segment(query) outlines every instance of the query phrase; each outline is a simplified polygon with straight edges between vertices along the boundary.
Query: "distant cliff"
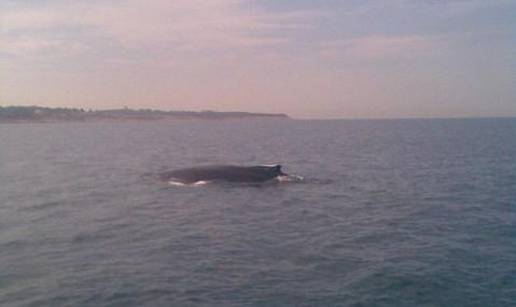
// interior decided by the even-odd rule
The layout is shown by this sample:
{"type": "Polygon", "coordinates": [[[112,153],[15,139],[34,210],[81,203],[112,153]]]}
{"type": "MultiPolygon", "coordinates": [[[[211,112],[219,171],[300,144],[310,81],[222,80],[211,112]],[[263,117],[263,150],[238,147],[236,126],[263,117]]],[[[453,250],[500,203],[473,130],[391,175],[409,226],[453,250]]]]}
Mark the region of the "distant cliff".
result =
{"type": "Polygon", "coordinates": [[[51,108],[35,106],[11,106],[7,107],[0,107],[0,123],[33,122],[77,122],[100,121],[115,121],[154,120],[196,119],[205,119],[209,120],[226,119],[269,118],[287,119],[289,115],[283,114],[256,113],[242,112],[226,112],[204,111],[199,112],[189,111],[166,111],[146,109],[135,110],[126,108],[121,109],[101,110],[88,110],[73,108],[51,108]]]}

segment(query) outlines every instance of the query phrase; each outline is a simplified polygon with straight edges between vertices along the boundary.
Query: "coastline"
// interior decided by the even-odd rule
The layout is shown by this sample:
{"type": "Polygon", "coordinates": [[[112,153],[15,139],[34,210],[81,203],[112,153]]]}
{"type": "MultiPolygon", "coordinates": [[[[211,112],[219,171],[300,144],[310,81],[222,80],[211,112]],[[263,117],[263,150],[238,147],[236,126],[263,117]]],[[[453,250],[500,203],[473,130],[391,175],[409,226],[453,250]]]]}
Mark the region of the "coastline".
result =
{"type": "Polygon", "coordinates": [[[16,106],[4,107],[0,107],[0,124],[22,124],[45,123],[76,123],[123,122],[141,122],[164,121],[206,120],[230,120],[253,119],[291,119],[287,114],[277,113],[226,112],[206,111],[194,112],[196,111],[166,111],[146,109],[136,110],[126,108],[122,109],[100,110],[91,110],[64,108],[51,108],[35,106],[25,107],[16,106]]]}

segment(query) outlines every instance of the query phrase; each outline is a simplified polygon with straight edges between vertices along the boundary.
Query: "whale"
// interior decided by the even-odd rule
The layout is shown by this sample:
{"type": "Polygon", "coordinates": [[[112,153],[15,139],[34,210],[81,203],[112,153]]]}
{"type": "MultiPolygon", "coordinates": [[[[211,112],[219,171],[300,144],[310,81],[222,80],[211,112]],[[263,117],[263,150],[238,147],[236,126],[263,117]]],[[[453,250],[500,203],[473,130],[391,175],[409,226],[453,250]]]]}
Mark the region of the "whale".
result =
{"type": "Polygon", "coordinates": [[[282,166],[278,164],[274,165],[241,166],[239,165],[211,165],[178,169],[169,171],[159,174],[159,179],[163,181],[173,183],[190,184],[213,182],[250,183],[259,183],[269,181],[284,176],[289,176],[281,170],[282,166]]]}

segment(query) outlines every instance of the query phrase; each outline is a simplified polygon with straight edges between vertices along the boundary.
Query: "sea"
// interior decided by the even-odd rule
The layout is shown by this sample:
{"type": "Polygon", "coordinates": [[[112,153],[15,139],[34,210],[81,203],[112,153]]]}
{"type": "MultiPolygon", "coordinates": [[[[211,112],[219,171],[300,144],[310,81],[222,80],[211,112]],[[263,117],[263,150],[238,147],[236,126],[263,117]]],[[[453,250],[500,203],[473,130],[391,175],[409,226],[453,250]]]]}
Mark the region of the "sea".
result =
{"type": "Polygon", "coordinates": [[[159,122],[0,124],[0,306],[409,306],[516,306],[516,118],[480,119],[321,120],[285,120],[263,119],[222,120],[191,120],[159,122]],[[156,180],[156,173],[179,168],[215,164],[259,165],[281,163],[283,171],[304,179],[260,184],[216,183],[194,186],[177,186],[156,180]]]}

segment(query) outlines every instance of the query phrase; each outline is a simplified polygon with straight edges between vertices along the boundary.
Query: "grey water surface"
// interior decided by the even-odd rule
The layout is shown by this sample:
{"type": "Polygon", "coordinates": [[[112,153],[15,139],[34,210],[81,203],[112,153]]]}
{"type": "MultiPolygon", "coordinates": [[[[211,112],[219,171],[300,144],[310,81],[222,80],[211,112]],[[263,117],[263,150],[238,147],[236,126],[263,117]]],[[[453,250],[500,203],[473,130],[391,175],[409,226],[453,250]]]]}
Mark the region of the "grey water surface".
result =
{"type": "Polygon", "coordinates": [[[417,119],[409,120],[254,120],[0,125],[0,306],[516,306],[516,119],[417,119]],[[281,163],[285,172],[305,177],[301,182],[268,183],[260,185],[214,184],[192,187],[171,186],[154,180],[153,174],[176,168],[219,163],[248,165],[281,163]]]}

